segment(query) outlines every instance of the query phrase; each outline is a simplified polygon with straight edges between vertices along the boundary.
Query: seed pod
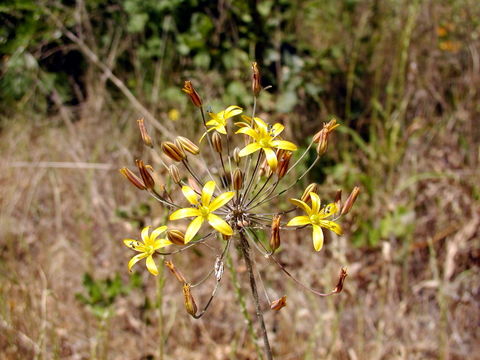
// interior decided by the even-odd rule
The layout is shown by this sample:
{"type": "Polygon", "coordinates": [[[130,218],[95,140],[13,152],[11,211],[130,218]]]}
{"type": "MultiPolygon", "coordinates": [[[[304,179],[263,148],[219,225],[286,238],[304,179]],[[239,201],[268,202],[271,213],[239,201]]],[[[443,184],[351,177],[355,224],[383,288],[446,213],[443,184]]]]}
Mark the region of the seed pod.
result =
{"type": "Polygon", "coordinates": [[[170,240],[173,244],[178,245],[184,245],[184,234],[183,232],[179,230],[174,229],[172,230],[168,230],[167,233],[168,240],[170,240]]]}
{"type": "Polygon", "coordinates": [[[179,136],[176,139],[176,143],[180,145],[184,150],[189,152],[194,155],[198,155],[200,152],[200,151],[199,147],[192,142],[192,141],[185,137],[179,136]]]}
{"type": "Polygon", "coordinates": [[[190,286],[191,288],[190,284],[186,283],[185,283],[183,287],[183,290],[185,307],[187,311],[191,316],[195,317],[195,315],[197,311],[197,306],[193,297],[191,293],[190,286]]]}
{"type": "Polygon", "coordinates": [[[288,170],[290,160],[292,156],[292,152],[281,150],[277,155],[278,161],[277,174],[279,178],[280,179],[284,177],[288,170]]]}
{"type": "Polygon", "coordinates": [[[186,283],[186,280],[181,272],[177,270],[173,263],[173,262],[165,260],[164,263],[169,269],[179,282],[183,284],[186,283]]]}
{"type": "Polygon", "coordinates": [[[153,145],[152,140],[148,133],[144,123],[144,118],[137,120],[138,125],[141,135],[143,141],[146,146],[153,148],[153,145]]]}
{"type": "Polygon", "coordinates": [[[280,225],[281,215],[276,214],[273,218],[272,220],[271,231],[270,242],[269,242],[272,252],[274,252],[279,248],[280,244],[280,225]]]}
{"type": "Polygon", "coordinates": [[[261,76],[256,62],[253,62],[252,65],[252,89],[254,96],[258,96],[261,90],[261,76]]]}
{"type": "Polygon", "coordinates": [[[173,143],[169,142],[163,142],[161,146],[163,153],[173,160],[179,162],[185,159],[185,154],[182,149],[181,151],[178,147],[178,146],[173,143]]]}
{"type": "Polygon", "coordinates": [[[350,211],[358,196],[360,192],[360,188],[357,186],[356,185],[345,202],[343,206],[341,211],[341,215],[345,215],[346,214],[350,211]]]}
{"type": "Polygon", "coordinates": [[[347,269],[344,267],[343,267],[340,272],[338,281],[335,288],[333,289],[332,293],[339,293],[342,291],[344,284],[345,279],[348,275],[347,273],[347,269]]]}
{"type": "Polygon", "coordinates": [[[286,306],[286,296],[281,297],[281,298],[274,301],[270,304],[271,310],[278,311],[284,307],[286,306]]]}
{"type": "Polygon", "coordinates": [[[301,196],[301,201],[306,202],[310,200],[310,192],[318,193],[318,184],[316,183],[311,183],[311,184],[307,186],[307,187],[303,193],[302,198],[301,196]]]}
{"type": "Polygon", "coordinates": [[[202,107],[202,101],[200,97],[193,86],[192,85],[191,81],[185,81],[184,83],[184,87],[181,89],[187,94],[188,94],[194,106],[198,107],[202,107]]]}
{"type": "Polygon", "coordinates": [[[233,157],[234,161],[237,166],[239,165],[241,159],[239,155],[240,149],[237,147],[236,147],[233,152],[233,157]]]}
{"type": "Polygon", "coordinates": [[[212,136],[212,140],[213,146],[216,152],[221,153],[222,153],[223,148],[222,145],[222,140],[220,135],[216,132],[214,132],[212,136]]]}
{"type": "Polygon", "coordinates": [[[175,184],[179,184],[181,180],[178,168],[176,165],[173,164],[169,166],[168,170],[171,177],[175,184]]]}
{"type": "Polygon", "coordinates": [[[142,179],[144,184],[147,189],[153,189],[155,184],[154,180],[147,167],[152,167],[148,165],[146,166],[142,160],[136,160],[136,164],[139,170],[142,179]]]}
{"type": "Polygon", "coordinates": [[[233,174],[233,186],[234,190],[238,190],[237,191],[241,189],[243,185],[243,176],[242,171],[238,168],[236,168],[233,174]]]}
{"type": "Polygon", "coordinates": [[[124,167],[119,170],[122,175],[128,180],[136,187],[141,190],[145,190],[146,189],[145,185],[141,179],[130,170],[129,169],[124,167]]]}

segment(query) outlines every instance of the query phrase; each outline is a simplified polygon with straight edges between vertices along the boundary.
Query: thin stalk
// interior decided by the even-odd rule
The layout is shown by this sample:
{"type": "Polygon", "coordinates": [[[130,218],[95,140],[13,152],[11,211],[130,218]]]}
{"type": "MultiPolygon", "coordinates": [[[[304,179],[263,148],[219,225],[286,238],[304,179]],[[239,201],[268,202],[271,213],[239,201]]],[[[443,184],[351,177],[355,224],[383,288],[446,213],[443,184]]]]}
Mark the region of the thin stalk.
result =
{"type": "Polygon", "coordinates": [[[254,179],[256,175],[257,171],[259,167],[261,156],[261,152],[259,151],[256,164],[253,172],[251,177],[250,178],[248,185],[245,189],[245,190],[243,194],[242,202],[244,202],[247,197],[248,193],[249,192],[254,179]]]}
{"type": "Polygon", "coordinates": [[[165,343],[164,332],[164,324],[163,303],[163,299],[165,280],[164,271],[164,267],[160,265],[159,270],[159,274],[157,282],[157,292],[156,296],[157,300],[158,324],[158,338],[159,336],[158,352],[159,360],[164,360],[164,347],[165,343]]]}

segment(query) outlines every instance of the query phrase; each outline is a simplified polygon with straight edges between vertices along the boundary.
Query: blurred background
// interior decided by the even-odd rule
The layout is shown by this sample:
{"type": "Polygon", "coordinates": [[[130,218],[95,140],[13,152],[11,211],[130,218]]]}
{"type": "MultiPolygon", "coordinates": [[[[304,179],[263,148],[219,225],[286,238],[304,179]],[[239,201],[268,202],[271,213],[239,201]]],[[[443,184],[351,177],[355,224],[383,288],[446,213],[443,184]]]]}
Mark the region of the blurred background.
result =
{"type": "MultiPolygon", "coordinates": [[[[352,212],[341,222],[346,234],[339,238],[329,233],[323,251],[314,253],[308,233],[283,233],[281,259],[294,274],[316,288],[331,290],[343,265],[349,272],[343,293],[321,300],[288,281],[269,260],[257,257],[257,265],[271,298],[287,295],[287,306],[278,312],[266,312],[266,322],[277,359],[480,359],[480,181],[480,3],[476,0],[83,0],[3,0],[0,11],[0,359],[257,359],[255,346],[239,306],[228,270],[209,313],[200,320],[194,320],[184,311],[181,287],[168,272],[155,279],[140,265],[131,276],[125,267],[132,253],[121,243],[124,237],[137,237],[143,225],[162,223],[166,210],[124,180],[117,170],[141,158],[155,166],[155,160],[142,145],[135,120],[143,116],[156,143],[179,134],[198,140],[201,121],[181,88],[184,80],[191,80],[209,107],[216,112],[234,103],[251,112],[250,63],[256,59],[262,72],[262,86],[273,86],[260,94],[259,109],[261,116],[287,125],[285,137],[305,148],[322,123],[335,117],[342,125],[332,137],[329,150],[302,186],[316,180],[321,186],[321,198],[332,201],[337,188],[347,193],[357,184],[363,190],[352,212]]],[[[173,257],[176,264],[189,278],[200,279],[212,267],[212,257],[198,250],[173,257]]],[[[233,251],[231,264],[245,290],[247,306],[253,316],[244,265],[233,251]]],[[[194,290],[199,304],[208,299],[211,288],[207,285],[194,290]]]]}

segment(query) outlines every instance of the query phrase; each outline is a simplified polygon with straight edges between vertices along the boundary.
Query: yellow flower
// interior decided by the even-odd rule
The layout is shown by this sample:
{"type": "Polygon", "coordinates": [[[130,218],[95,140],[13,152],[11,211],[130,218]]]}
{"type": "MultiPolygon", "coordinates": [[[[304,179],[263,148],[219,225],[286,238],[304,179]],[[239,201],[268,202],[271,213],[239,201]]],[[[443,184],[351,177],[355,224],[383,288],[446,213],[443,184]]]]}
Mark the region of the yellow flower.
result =
{"type": "Polygon", "coordinates": [[[232,117],[236,116],[242,113],[243,109],[238,106],[233,105],[218,113],[209,113],[210,119],[206,124],[209,128],[207,132],[213,131],[214,130],[222,134],[227,134],[226,127],[228,119],[232,117]]]}
{"type": "Polygon", "coordinates": [[[324,239],[322,228],[323,227],[332,231],[339,235],[342,235],[342,228],[336,223],[329,220],[325,220],[326,218],[331,216],[337,212],[337,205],[334,203],[329,204],[320,210],[321,204],[319,196],[315,192],[310,192],[310,196],[312,204],[312,209],[303,201],[296,199],[289,199],[293,204],[301,208],[306,212],[308,216],[299,216],[294,218],[288,222],[287,226],[295,226],[312,225],[313,229],[313,244],[316,251],[320,251],[323,245],[324,239]]]}
{"type": "Polygon", "coordinates": [[[253,118],[255,127],[245,126],[239,129],[236,133],[246,134],[254,139],[254,141],[242,149],[239,154],[240,157],[246,156],[263,148],[268,163],[272,171],[276,170],[278,162],[276,154],[273,149],[281,149],[289,151],[297,151],[297,146],[290,142],[282,140],[273,140],[284,130],[284,126],[278,123],[274,124],[271,128],[262,120],[259,118],[253,118]]]}
{"type": "Polygon", "coordinates": [[[169,220],[176,220],[188,217],[195,217],[187,228],[184,240],[186,244],[191,241],[199,230],[204,221],[206,221],[216,230],[225,235],[231,236],[233,234],[233,230],[228,223],[218,216],[212,213],[223,206],[231,200],[234,196],[235,192],[226,192],[218,196],[212,202],[212,196],[215,189],[215,181],[209,181],[204,185],[199,202],[198,196],[193,189],[187,186],[182,186],[182,191],[185,197],[194,207],[190,208],[183,208],[176,211],[170,215],[169,220]]]}
{"type": "Polygon", "coordinates": [[[128,264],[128,268],[131,272],[131,268],[139,261],[144,258],[146,258],[146,266],[149,272],[154,275],[158,275],[158,270],[152,256],[156,250],[167,246],[173,243],[165,238],[157,239],[159,235],[167,230],[167,226],[163,226],[156,228],[149,236],[149,230],[150,226],[146,226],[141,232],[141,236],[143,243],[137,240],[131,239],[124,239],[124,244],[128,247],[140,253],[131,258],[128,264]]]}

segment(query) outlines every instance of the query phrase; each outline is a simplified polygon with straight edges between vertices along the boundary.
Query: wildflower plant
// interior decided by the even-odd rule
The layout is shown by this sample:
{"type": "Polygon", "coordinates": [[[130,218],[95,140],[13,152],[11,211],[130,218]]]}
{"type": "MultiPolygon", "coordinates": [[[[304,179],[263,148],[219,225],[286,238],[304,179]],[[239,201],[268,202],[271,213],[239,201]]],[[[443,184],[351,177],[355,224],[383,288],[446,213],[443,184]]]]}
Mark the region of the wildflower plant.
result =
{"type": "MultiPolygon", "coordinates": [[[[327,296],[341,292],[347,274],[345,269],[341,270],[337,286],[330,292],[324,293],[311,288],[292,275],[276,257],[275,253],[281,244],[281,230],[294,230],[311,226],[314,251],[320,251],[324,243],[324,228],[341,236],[343,230],[338,222],[341,217],[349,212],[359,192],[358,187],[353,190],[346,202],[342,204],[340,191],[333,201],[322,206],[316,183],[310,184],[303,192],[300,199],[293,198],[289,200],[293,206],[286,210],[277,209],[279,201],[301,181],[318,162],[327,149],[330,135],[339,125],[335,120],[325,123],[302,154],[294,157],[299,148],[292,142],[283,138],[284,127],[281,123],[270,124],[256,116],[257,98],[261,90],[260,75],[257,64],[252,63],[252,76],[253,109],[249,117],[240,106],[232,105],[217,113],[211,112],[206,113],[202,99],[190,81],[186,81],[183,90],[198,109],[203,123],[203,133],[198,140],[198,144],[185,137],[179,136],[172,141],[161,142],[160,171],[168,175],[176,186],[171,190],[158,182],[159,177],[152,167],[140,160],[136,160],[139,176],[127,168],[119,170],[136,188],[146,191],[168,209],[168,222],[150,231],[150,226],[145,227],[141,233],[142,242],[131,239],[124,239],[125,245],[138,253],[128,263],[129,271],[140,260],[146,258],[146,268],[152,274],[157,276],[158,270],[153,256],[164,257],[164,263],[183,286],[183,293],[187,312],[195,318],[203,316],[212,302],[222,278],[225,257],[234,242],[239,249],[247,267],[253,299],[267,357],[271,359],[272,355],[257,289],[253,258],[250,253],[252,247],[274,263],[292,280],[307,290],[319,296],[327,296]],[[199,245],[215,242],[221,247],[210,274],[215,277],[215,286],[205,306],[199,310],[192,294],[192,286],[167,256],[182,252],[199,245]],[[314,146],[317,154],[315,160],[301,174],[297,169],[314,146]],[[259,232],[270,233],[268,244],[259,240],[259,232]],[[296,216],[290,215],[299,210],[303,213],[296,216]],[[298,159],[290,166],[292,157],[298,159]]],[[[139,128],[144,144],[156,151],[152,139],[148,134],[143,120],[139,120],[139,128]]],[[[286,296],[270,303],[270,310],[279,310],[286,305],[286,296]]]]}

